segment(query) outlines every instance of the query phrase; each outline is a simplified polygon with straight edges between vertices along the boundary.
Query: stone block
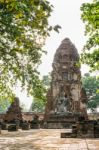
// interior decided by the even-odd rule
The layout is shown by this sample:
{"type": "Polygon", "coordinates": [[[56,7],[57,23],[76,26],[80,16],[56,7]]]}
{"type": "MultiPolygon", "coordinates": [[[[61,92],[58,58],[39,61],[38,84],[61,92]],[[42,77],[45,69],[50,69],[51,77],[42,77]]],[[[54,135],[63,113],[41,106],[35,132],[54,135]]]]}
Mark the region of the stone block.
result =
{"type": "Polygon", "coordinates": [[[22,123],[21,127],[23,131],[24,130],[29,130],[30,128],[30,124],[28,123],[22,123]]]}
{"type": "Polygon", "coordinates": [[[30,126],[31,129],[39,129],[40,128],[40,124],[38,123],[31,123],[30,126]]]}
{"type": "Polygon", "coordinates": [[[8,129],[9,132],[18,131],[18,128],[16,124],[12,124],[14,125],[10,125],[9,124],[8,129]]]}
{"type": "Polygon", "coordinates": [[[6,123],[2,123],[1,126],[2,131],[3,130],[7,130],[7,124],[6,123]]]}
{"type": "Polygon", "coordinates": [[[77,134],[75,133],[70,132],[68,133],[61,133],[61,138],[76,138],[77,136],[77,134]]]}

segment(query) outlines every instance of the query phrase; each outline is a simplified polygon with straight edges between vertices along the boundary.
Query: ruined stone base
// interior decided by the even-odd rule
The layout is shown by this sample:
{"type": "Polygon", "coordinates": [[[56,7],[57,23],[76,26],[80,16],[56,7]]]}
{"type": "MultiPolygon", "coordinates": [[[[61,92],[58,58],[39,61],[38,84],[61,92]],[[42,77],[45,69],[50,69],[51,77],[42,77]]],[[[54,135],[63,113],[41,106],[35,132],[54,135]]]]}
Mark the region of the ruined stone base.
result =
{"type": "Polygon", "coordinates": [[[62,121],[61,122],[59,121],[55,122],[57,121],[48,121],[45,127],[45,128],[50,129],[58,129],[71,128],[72,127],[72,123],[74,122],[70,122],[62,121]]]}
{"type": "Polygon", "coordinates": [[[67,133],[63,132],[65,133],[61,133],[61,138],[99,138],[99,126],[98,122],[89,121],[86,121],[82,122],[78,122],[74,125],[72,127],[72,131],[70,133],[66,132],[67,133]]]}
{"type": "Polygon", "coordinates": [[[61,133],[61,138],[76,138],[77,136],[77,134],[71,133],[61,133]]]}
{"type": "Polygon", "coordinates": [[[68,128],[72,128],[72,126],[78,119],[78,117],[76,115],[68,114],[63,115],[65,114],[51,114],[47,120],[44,124],[45,124],[45,128],[52,129],[61,129],[68,128]]]}
{"type": "Polygon", "coordinates": [[[82,134],[68,133],[61,133],[61,138],[99,138],[99,135],[95,136],[94,137],[94,133],[88,134],[82,134]]]}

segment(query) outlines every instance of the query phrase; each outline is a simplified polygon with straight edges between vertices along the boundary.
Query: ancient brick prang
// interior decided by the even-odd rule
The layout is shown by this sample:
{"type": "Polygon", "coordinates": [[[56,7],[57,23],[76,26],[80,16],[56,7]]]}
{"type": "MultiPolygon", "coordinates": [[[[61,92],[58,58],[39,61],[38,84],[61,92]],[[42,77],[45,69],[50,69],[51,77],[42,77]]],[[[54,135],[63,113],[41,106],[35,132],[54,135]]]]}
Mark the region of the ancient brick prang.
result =
{"type": "Polygon", "coordinates": [[[48,118],[50,114],[65,114],[69,112],[73,114],[81,114],[81,115],[86,117],[87,115],[86,105],[87,99],[86,94],[83,88],[82,89],[81,75],[79,61],[79,55],[73,43],[67,38],[65,38],[62,42],[58,49],[56,51],[53,62],[52,66],[53,68],[52,75],[52,79],[50,88],[47,95],[47,103],[45,113],[45,118],[48,118]]]}

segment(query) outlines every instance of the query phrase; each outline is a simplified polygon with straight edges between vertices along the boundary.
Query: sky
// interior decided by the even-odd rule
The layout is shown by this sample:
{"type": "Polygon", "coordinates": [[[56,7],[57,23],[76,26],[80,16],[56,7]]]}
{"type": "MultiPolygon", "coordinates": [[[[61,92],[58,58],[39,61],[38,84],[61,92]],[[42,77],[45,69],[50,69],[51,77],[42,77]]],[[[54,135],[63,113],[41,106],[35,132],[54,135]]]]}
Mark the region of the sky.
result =
{"type": "MultiPolygon", "coordinates": [[[[52,14],[50,18],[49,19],[49,23],[52,25],[60,25],[62,29],[61,28],[60,33],[52,32],[51,33],[50,37],[47,38],[46,41],[44,48],[46,51],[47,49],[47,55],[43,55],[42,59],[42,63],[39,68],[41,75],[47,75],[52,69],[52,64],[54,55],[56,50],[60,44],[63,39],[67,37],[73,42],[78,50],[79,55],[80,54],[84,44],[85,44],[86,40],[86,38],[84,35],[84,25],[81,19],[80,20],[81,16],[80,7],[82,3],[86,2],[90,2],[92,0],[49,0],[50,3],[54,6],[52,14]]],[[[21,91],[20,87],[17,87],[15,91],[16,95],[18,96],[21,101],[21,103],[24,103],[28,109],[30,107],[32,100],[32,98],[31,97],[27,97],[26,91],[24,92],[19,92],[21,91]]],[[[89,70],[84,64],[81,69],[81,73],[83,74],[89,70]]]]}
{"type": "MultiPolygon", "coordinates": [[[[39,69],[42,75],[48,74],[48,72],[51,72],[52,68],[52,64],[54,55],[56,50],[60,44],[63,39],[67,37],[73,42],[78,50],[78,53],[81,53],[82,48],[83,50],[83,45],[84,45],[86,41],[86,37],[84,35],[84,25],[81,19],[81,13],[80,8],[82,3],[86,2],[90,2],[91,0],[56,0],[49,0],[49,1],[54,7],[54,9],[52,15],[49,20],[50,24],[53,25],[60,25],[62,29],[61,29],[59,34],[54,32],[54,30],[51,34],[49,38],[47,38],[46,43],[44,47],[47,51],[47,55],[44,55],[42,58],[42,65],[40,65],[39,69]]],[[[81,69],[82,74],[84,74],[87,70],[88,72],[88,66],[87,68],[84,64],[81,69]]]]}

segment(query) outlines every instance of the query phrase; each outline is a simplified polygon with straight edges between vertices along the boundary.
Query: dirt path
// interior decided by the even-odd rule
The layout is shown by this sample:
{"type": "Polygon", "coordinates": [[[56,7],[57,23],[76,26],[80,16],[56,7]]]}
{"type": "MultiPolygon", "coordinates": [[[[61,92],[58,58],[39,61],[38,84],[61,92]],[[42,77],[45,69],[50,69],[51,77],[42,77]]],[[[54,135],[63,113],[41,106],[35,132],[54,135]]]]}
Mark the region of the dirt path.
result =
{"type": "Polygon", "coordinates": [[[0,136],[0,150],[99,150],[99,139],[77,139],[69,138],[61,139],[60,137],[60,133],[64,131],[65,133],[66,131],[67,130],[47,129],[41,129],[37,130],[21,131],[15,132],[9,132],[3,131],[1,135],[0,136]]]}

